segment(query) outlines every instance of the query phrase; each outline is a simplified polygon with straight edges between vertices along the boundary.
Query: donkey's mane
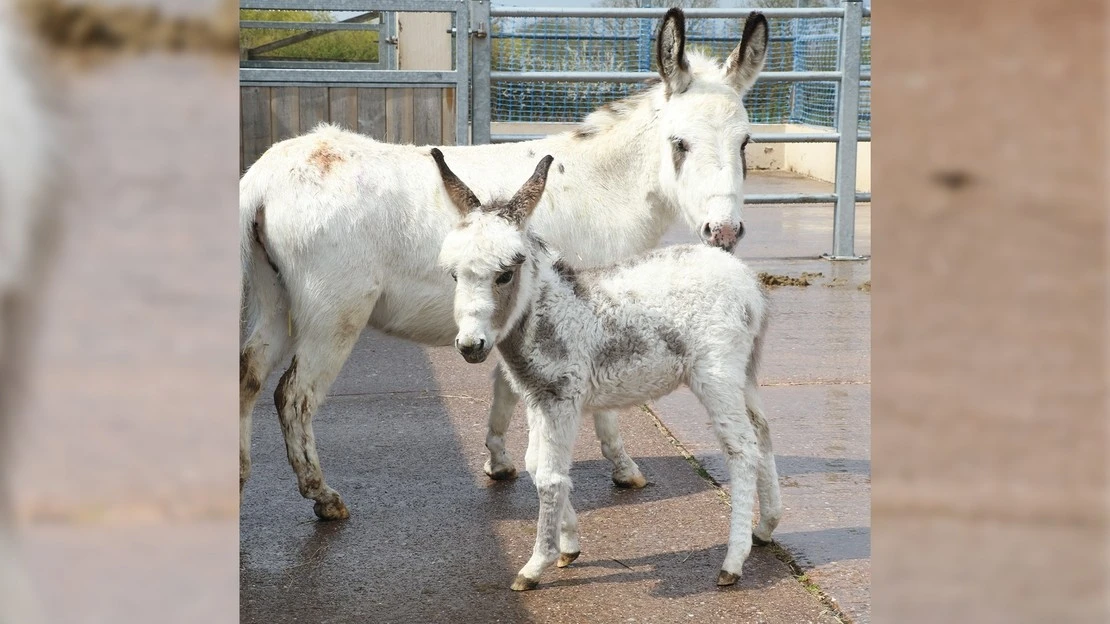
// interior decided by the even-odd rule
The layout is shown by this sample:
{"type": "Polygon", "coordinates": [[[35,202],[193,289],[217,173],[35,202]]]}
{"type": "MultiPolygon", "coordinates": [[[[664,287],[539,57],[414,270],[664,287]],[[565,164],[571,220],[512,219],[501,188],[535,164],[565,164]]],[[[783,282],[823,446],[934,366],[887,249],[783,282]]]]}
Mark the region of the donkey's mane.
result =
{"type": "MultiPolygon", "coordinates": [[[[573,137],[581,139],[593,137],[608,130],[629,117],[636,110],[651,105],[656,93],[666,89],[660,77],[654,76],[641,83],[642,89],[623,98],[604,104],[585,118],[580,127],[573,132],[573,137]]],[[[707,78],[719,75],[721,71],[720,61],[694,50],[687,50],[687,60],[691,71],[700,78],[707,78]]]]}

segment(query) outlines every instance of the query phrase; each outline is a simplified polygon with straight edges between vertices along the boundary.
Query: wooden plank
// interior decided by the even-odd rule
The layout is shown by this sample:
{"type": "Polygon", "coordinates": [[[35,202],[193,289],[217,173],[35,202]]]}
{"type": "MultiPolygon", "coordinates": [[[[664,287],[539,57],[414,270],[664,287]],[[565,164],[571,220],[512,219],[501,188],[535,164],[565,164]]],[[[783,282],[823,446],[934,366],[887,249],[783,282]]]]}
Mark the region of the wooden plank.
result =
{"type": "Polygon", "coordinates": [[[441,101],[441,88],[413,88],[414,112],[413,111],[414,127],[413,142],[417,145],[441,145],[442,108],[441,101]]]}
{"type": "Polygon", "coordinates": [[[380,141],[386,141],[386,88],[359,88],[357,97],[358,115],[358,132],[380,141]]]}
{"type": "Polygon", "coordinates": [[[332,123],[351,131],[357,131],[358,121],[357,88],[329,88],[329,96],[330,119],[332,123]]]}
{"type": "Polygon", "coordinates": [[[452,70],[453,38],[446,33],[453,25],[452,14],[445,13],[401,12],[397,14],[398,26],[398,68],[404,70],[452,70]]]}
{"type": "Polygon", "coordinates": [[[387,130],[386,141],[394,143],[413,143],[413,88],[398,88],[396,89],[387,89],[386,99],[387,103],[387,130]]]}
{"type": "Polygon", "coordinates": [[[273,87],[271,91],[270,105],[272,120],[271,143],[276,143],[300,134],[299,101],[299,87],[273,87]]]}
{"type": "Polygon", "coordinates": [[[242,159],[241,165],[244,171],[252,165],[265,151],[271,143],[270,87],[242,87],[240,91],[241,103],[241,137],[242,159]]]}
{"type": "Polygon", "coordinates": [[[457,141],[456,136],[456,107],[455,98],[456,90],[453,88],[441,88],[441,136],[440,143],[443,145],[455,145],[457,141]]]}
{"type": "Polygon", "coordinates": [[[328,87],[299,87],[300,130],[302,134],[312,131],[320,123],[329,121],[328,87]]]}

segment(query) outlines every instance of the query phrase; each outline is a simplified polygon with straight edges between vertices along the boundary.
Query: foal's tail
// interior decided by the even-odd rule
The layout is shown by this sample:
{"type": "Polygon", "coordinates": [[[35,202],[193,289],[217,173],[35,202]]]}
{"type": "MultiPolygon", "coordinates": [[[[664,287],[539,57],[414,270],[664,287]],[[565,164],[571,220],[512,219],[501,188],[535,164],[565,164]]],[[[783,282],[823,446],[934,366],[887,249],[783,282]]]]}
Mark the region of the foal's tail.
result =
{"type": "Polygon", "coordinates": [[[244,330],[249,333],[258,323],[261,318],[284,316],[288,305],[288,297],[281,279],[279,267],[266,244],[266,234],[263,175],[255,166],[241,178],[240,187],[241,298],[241,320],[244,330]]]}

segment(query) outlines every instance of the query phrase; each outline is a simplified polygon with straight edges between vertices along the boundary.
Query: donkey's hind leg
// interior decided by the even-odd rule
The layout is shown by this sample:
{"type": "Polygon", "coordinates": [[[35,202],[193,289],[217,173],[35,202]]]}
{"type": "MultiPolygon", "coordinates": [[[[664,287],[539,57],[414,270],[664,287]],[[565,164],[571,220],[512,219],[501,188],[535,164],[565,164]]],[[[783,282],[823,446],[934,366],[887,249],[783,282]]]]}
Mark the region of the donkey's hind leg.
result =
{"type": "Polygon", "coordinates": [[[594,412],[595,431],[601,446],[602,453],[613,465],[612,480],[617,486],[627,488],[642,488],[646,486],[647,482],[637,465],[626,452],[618,427],[618,412],[611,410],[599,410],[594,412]]]}
{"type": "Polygon", "coordinates": [[[279,308],[269,309],[259,314],[258,318],[249,321],[253,326],[249,328],[247,338],[244,342],[240,352],[240,495],[251,473],[251,439],[253,410],[263,384],[275,366],[288,356],[290,340],[285,306],[279,308]]]}
{"type": "Polygon", "coordinates": [[[347,301],[338,315],[326,314],[313,310],[302,316],[295,314],[293,359],[290,367],[282,376],[275,391],[274,398],[285,440],[288,458],[297,478],[299,490],[302,496],[315,501],[314,512],[322,520],[348,519],[349,513],[339,493],[326,484],[318,456],[312,422],[312,418],[322,403],[368,321],[378,294],[374,294],[356,302],[347,301]]]}
{"type": "Polygon", "coordinates": [[[519,399],[506,378],[502,369],[502,364],[498,363],[493,372],[493,398],[489,414],[486,441],[486,446],[490,454],[484,466],[484,471],[492,480],[507,480],[517,477],[517,471],[505,447],[504,437],[508,429],[515,408],[519,399]]]}

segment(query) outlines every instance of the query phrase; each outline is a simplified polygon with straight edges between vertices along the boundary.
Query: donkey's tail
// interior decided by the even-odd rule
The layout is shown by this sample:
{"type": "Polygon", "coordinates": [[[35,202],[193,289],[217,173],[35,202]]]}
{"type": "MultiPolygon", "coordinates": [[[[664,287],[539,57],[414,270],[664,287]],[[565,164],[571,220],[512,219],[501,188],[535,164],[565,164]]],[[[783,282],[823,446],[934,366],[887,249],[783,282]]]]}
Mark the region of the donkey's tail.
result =
{"type": "Polygon", "coordinates": [[[282,317],[287,313],[288,297],[281,279],[279,267],[267,246],[264,197],[264,177],[256,166],[246,172],[240,182],[240,213],[241,277],[241,328],[249,334],[263,317],[282,317]]]}

